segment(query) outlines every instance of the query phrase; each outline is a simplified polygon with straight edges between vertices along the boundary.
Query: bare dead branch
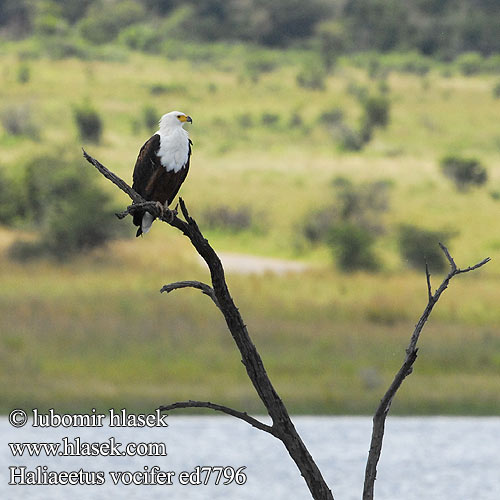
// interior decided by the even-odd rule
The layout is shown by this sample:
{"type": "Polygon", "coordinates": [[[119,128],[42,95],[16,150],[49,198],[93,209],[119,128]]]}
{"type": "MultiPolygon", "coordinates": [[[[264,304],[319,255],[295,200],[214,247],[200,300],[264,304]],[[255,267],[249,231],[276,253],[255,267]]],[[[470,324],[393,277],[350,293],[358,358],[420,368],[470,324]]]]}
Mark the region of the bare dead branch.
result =
{"type": "Polygon", "coordinates": [[[430,274],[426,263],[426,276],[428,296],[428,302],[421,317],[416,325],[407,348],[404,361],[389,388],[381,400],[373,418],[373,425],[371,443],[365,471],[365,477],[363,495],[363,500],[373,500],[374,492],[374,484],[376,479],[377,467],[381,452],[385,427],[385,421],[390,409],[393,398],[406,377],[411,374],[418,350],[416,346],[421,332],[441,294],[445,291],[453,277],[459,274],[475,270],[481,267],[491,260],[489,257],[474,265],[462,270],[457,267],[454,260],[447,249],[443,244],[439,244],[450,265],[450,271],[434,294],[432,292],[430,274]]]}
{"type": "Polygon", "coordinates": [[[216,306],[220,309],[220,306],[215,295],[213,288],[206,284],[198,281],[181,281],[168,284],[162,287],[161,292],[165,292],[169,293],[173,291],[173,290],[190,287],[198,289],[202,291],[206,295],[210,297],[214,302],[216,306]]]}
{"type": "MultiPolygon", "coordinates": [[[[233,339],[237,346],[248,375],[255,389],[273,422],[271,433],[282,441],[289,454],[296,464],[308,487],[314,500],[333,500],[333,496],[320,471],[295,428],[287,409],[274,388],[268,376],[261,358],[249,335],[245,324],[228,290],[223,267],[219,257],[202,234],[195,220],[190,216],[183,200],[179,199],[182,214],[185,220],[180,219],[175,211],[165,211],[168,215],[162,214],[160,209],[152,207],[146,209],[154,216],[176,228],[189,238],[192,244],[198,253],[205,261],[210,271],[213,292],[233,339]]],[[[85,158],[132,199],[134,204],[145,203],[144,199],[122,180],[93,158],[84,151],[85,158]]],[[[133,209],[133,205],[127,209],[128,214],[133,209]]]]}
{"type": "Polygon", "coordinates": [[[472,266],[470,266],[464,269],[459,269],[459,267],[456,271],[456,274],[466,273],[477,269],[481,267],[487,263],[492,259],[488,257],[487,257],[480,262],[472,266]]]}
{"type": "Polygon", "coordinates": [[[206,408],[225,413],[245,421],[257,429],[267,432],[276,437],[274,428],[250,416],[245,412],[241,412],[225,406],[216,404],[210,402],[196,401],[189,400],[184,402],[178,402],[158,407],[160,411],[167,411],[182,408],[206,408]]]}

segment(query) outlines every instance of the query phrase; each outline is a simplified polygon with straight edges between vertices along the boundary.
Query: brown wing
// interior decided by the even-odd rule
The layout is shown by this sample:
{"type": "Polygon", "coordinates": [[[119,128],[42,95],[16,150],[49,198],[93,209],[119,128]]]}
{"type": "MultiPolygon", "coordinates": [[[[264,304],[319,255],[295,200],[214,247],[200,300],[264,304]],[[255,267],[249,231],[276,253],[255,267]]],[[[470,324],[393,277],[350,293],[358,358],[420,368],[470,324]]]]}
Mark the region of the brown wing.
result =
{"type": "Polygon", "coordinates": [[[160,136],[156,133],[143,145],[140,151],[134,168],[133,177],[133,189],[146,199],[151,200],[146,189],[151,180],[162,168],[159,157],[157,155],[160,145],[160,136]]]}

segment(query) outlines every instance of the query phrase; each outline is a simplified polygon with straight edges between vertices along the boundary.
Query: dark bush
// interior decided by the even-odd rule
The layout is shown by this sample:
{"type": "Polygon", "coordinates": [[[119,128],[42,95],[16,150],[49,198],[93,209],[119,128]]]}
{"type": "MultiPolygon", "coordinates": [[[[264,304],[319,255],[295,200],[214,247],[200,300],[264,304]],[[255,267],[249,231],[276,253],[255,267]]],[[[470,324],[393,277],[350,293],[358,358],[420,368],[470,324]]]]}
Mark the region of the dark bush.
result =
{"type": "Polygon", "coordinates": [[[252,81],[257,82],[262,74],[271,72],[275,70],[277,66],[278,62],[278,58],[273,54],[265,52],[253,51],[249,56],[246,62],[245,67],[245,73],[249,76],[252,81]]]}
{"type": "Polygon", "coordinates": [[[373,246],[377,238],[384,230],[382,215],[389,207],[389,192],[390,184],[386,181],[379,181],[357,185],[353,184],[350,180],[343,177],[338,177],[333,180],[332,184],[335,190],[335,196],[332,204],[309,215],[304,222],[303,229],[304,237],[311,243],[326,243],[331,247],[339,267],[344,270],[353,270],[358,269],[375,270],[380,267],[379,262],[374,253],[373,246]]]}
{"type": "Polygon", "coordinates": [[[304,66],[299,72],[296,77],[297,85],[303,88],[314,90],[325,90],[325,84],[326,72],[321,61],[308,61],[304,66]]]}
{"type": "Polygon", "coordinates": [[[329,235],[329,241],[338,266],[344,271],[367,270],[373,271],[379,268],[379,263],[374,253],[373,246],[375,242],[375,236],[368,230],[361,226],[350,223],[343,223],[331,228],[329,235]]]}
{"type": "Polygon", "coordinates": [[[158,53],[165,35],[161,31],[151,24],[134,24],[120,32],[119,41],[128,47],[134,50],[138,50],[151,53],[158,53]]]}
{"type": "Polygon", "coordinates": [[[389,122],[390,103],[387,97],[382,95],[373,95],[361,100],[361,102],[363,109],[363,117],[362,122],[371,127],[377,126],[386,127],[389,122]]]}
{"type": "Polygon", "coordinates": [[[398,241],[401,256],[410,267],[420,270],[425,268],[426,261],[431,272],[442,272],[446,270],[448,265],[447,261],[439,245],[440,242],[445,244],[456,234],[448,231],[436,231],[419,228],[413,225],[403,225],[399,228],[398,235],[398,241]]]}
{"type": "Polygon", "coordinates": [[[495,99],[499,99],[500,97],[500,82],[497,82],[493,88],[493,95],[495,99]]]}
{"type": "Polygon", "coordinates": [[[79,135],[82,140],[97,143],[99,143],[101,139],[103,128],[103,122],[98,112],[89,103],[85,103],[79,106],[75,106],[73,112],[75,121],[78,129],[79,135]]]}
{"type": "Polygon", "coordinates": [[[17,81],[22,84],[28,83],[31,77],[31,72],[30,67],[27,63],[23,62],[18,66],[17,71],[17,81]]]}
{"type": "Polygon", "coordinates": [[[40,133],[39,129],[34,120],[31,112],[31,108],[26,104],[11,104],[3,108],[0,114],[0,119],[3,127],[8,134],[16,136],[25,136],[37,140],[39,139],[40,133]]]}
{"type": "Polygon", "coordinates": [[[324,209],[316,211],[310,214],[306,219],[303,226],[303,233],[305,237],[309,242],[314,243],[326,242],[332,227],[336,221],[337,214],[334,206],[331,206],[324,209]]]}
{"type": "Polygon", "coordinates": [[[328,125],[335,125],[343,122],[344,114],[343,110],[337,107],[334,107],[330,109],[323,111],[319,118],[320,123],[328,125]]]}
{"type": "Polygon", "coordinates": [[[323,64],[327,71],[331,71],[334,67],[338,58],[345,48],[346,36],[344,27],[341,23],[334,21],[324,21],[319,24],[316,29],[316,33],[321,57],[323,64]]]}
{"type": "Polygon", "coordinates": [[[93,3],[87,11],[86,17],[81,20],[79,24],[81,36],[87,40],[95,44],[101,44],[109,42],[115,39],[120,31],[128,26],[135,24],[141,21],[145,18],[146,12],[144,8],[140,3],[133,0],[125,0],[123,1],[117,1],[97,2],[93,3]]]}
{"type": "Polygon", "coordinates": [[[440,163],[441,169],[444,175],[449,178],[454,182],[457,189],[464,191],[473,185],[480,186],[486,183],[488,177],[486,168],[481,164],[479,160],[472,158],[467,158],[451,155],[443,158],[440,163]]]}
{"type": "Polygon", "coordinates": [[[264,112],[261,117],[261,123],[266,126],[271,127],[276,125],[279,121],[279,115],[278,115],[274,113],[264,112]]]}
{"type": "Polygon", "coordinates": [[[249,128],[253,126],[253,119],[251,114],[249,113],[242,113],[237,116],[237,121],[240,127],[245,128],[249,128]]]}
{"type": "Polygon", "coordinates": [[[360,132],[355,130],[349,126],[345,124],[341,123],[338,127],[335,128],[335,135],[339,143],[340,149],[346,151],[358,151],[362,150],[365,143],[363,137],[360,132]]]}
{"type": "Polygon", "coordinates": [[[37,255],[50,255],[56,258],[63,259],[80,252],[102,245],[118,234],[118,226],[108,195],[97,185],[97,177],[88,169],[81,167],[81,159],[66,155],[61,152],[33,158],[25,167],[25,180],[23,184],[26,190],[24,197],[30,201],[26,218],[39,233],[37,241],[19,243],[11,250],[11,255],[26,258],[37,255]]]}
{"type": "Polygon", "coordinates": [[[146,128],[150,131],[156,130],[158,127],[160,115],[154,107],[150,105],[146,105],[143,109],[143,122],[146,128]]]}
{"type": "Polygon", "coordinates": [[[176,83],[167,83],[169,84],[159,82],[151,85],[149,90],[152,95],[159,95],[169,93],[181,92],[185,92],[185,89],[183,85],[176,83]]]}
{"type": "Polygon", "coordinates": [[[234,208],[223,205],[219,206],[207,208],[204,213],[205,224],[211,229],[215,229],[233,232],[238,232],[250,228],[252,225],[252,214],[250,208],[246,207],[240,207],[234,208]]]}
{"type": "Polygon", "coordinates": [[[462,54],[456,59],[456,63],[459,69],[463,75],[468,76],[473,75],[479,73],[482,69],[484,62],[483,58],[480,53],[474,52],[467,52],[462,54]]]}
{"type": "Polygon", "coordinates": [[[303,126],[304,124],[302,117],[298,111],[293,111],[288,121],[288,126],[291,128],[299,128],[303,126]]]}

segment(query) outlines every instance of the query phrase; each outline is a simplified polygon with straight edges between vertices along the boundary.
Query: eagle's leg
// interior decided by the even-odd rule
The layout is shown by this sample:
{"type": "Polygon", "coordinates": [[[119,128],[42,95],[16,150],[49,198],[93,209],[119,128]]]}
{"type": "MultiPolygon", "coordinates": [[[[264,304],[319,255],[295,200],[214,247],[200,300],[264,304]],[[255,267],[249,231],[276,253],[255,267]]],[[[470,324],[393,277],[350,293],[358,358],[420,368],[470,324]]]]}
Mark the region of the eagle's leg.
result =
{"type": "Polygon", "coordinates": [[[156,203],[156,207],[159,212],[159,217],[162,218],[164,217],[165,209],[166,209],[165,205],[158,201],[156,203]]]}

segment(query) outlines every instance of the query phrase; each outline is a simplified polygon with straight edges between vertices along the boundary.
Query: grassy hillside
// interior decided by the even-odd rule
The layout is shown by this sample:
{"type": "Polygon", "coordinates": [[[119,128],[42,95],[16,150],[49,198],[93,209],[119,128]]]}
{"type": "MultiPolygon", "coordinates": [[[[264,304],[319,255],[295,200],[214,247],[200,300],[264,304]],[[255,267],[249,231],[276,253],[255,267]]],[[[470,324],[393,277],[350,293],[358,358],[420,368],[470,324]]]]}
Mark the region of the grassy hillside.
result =
{"type": "MultiPolygon", "coordinates": [[[[397,249],[397,227],[402,223],[458,233],[449,247],[458,264],[465,267],[489,255],[494,260],[475,275],[459,276],[446,293],[423,336],[417,367],[394,404],[399,413],[496,413],[500,405],[500,324],[499,249],[500,136],[497,126],[500,102],[492,93],[498,78],[490,75],[463,76],[437,65],[425,76],[392,71],[384,79],[369,79],[367,72],[345,60],[319,91],[298,86],[296,79],[308,55],[300,53],[265,52],[266,66],[255,73],[255,51],[236,46],[212,57],[169,59],[128,53],[114,61],[20,59],[12,49],[0,54],[0,93],[3,111],[19,105],[38,132],[38,138],[4,133],[0,136],[1,168],[14,180],[29,157],[61,147],[78,152],[81,145],[73,119],[73,107],[87,100],[99,111],[105,124],[101,144],[83,144],[91,154],[129,181],[138,150],[151,133],[143,119],[146,106],[161,113],[178,108],[194,117],[189,130],[194,143],[192,169],[181,194],[204,229],[207,209],[218,206],[243,207],[251,216],[251,227],[237,232],[217,228],[204,231],[216,249],[300,259],[312,265],[309,273],[281,276],[228,276],[231,290],[279,393],[294,412],[367,413],[373,409],[402,358],[410,333],[426,302],[425,275],[408,270],[397,249]],[[390,210],[383,216],[386,232],[375,244],[382,271],[345,274],[336,269],[327,246],[311,246],[303,237],[304,218],[331,202],[333,177],[345,176],[356,182],[390,180],[390,210]],[[339,107],[348,126],[356,127],[362,113],[356,88],[378,93],[383,84],[391,105],[389,127],[376,130],[373,139],[359,152],[343,152],[332,129],[321,120],[322,113],[339,107]],[[487,186],[459,193],[439,169],[439,158],[451,152],[479,158],[489,170],[487,186]],[[29,67],[29,80],[20,82],[20,67],[29,67]]],[[[164,283],[181,279],[209,279],[186,241],[170,227],[155,225],[146,238],[122,240],[66,263],[47,260],[16,262],[7,258],[8,245],[22,233],[30,235],[30,227],[2,228],[0,235],[0,351],[1,409],[36,406],[72,410],[111,406],[146,409],[174,400],[191,399],[211,400],[252,411],[261,411],[222,320],[207,298],[192,290],[161,296],[158,291],[164,283]]],[[[121,206],[129,201],[102,181],[121,206]]]]}

